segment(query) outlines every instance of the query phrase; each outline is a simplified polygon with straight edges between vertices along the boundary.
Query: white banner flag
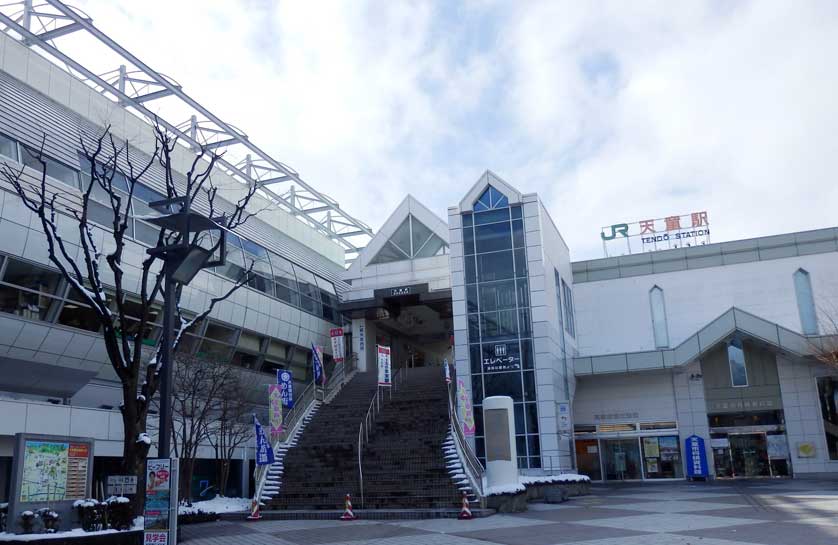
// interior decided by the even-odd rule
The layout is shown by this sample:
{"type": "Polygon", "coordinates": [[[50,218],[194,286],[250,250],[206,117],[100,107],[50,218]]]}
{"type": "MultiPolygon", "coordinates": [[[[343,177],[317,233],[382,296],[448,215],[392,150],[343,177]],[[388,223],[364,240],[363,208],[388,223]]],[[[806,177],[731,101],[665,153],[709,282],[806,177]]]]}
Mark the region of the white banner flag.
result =
{"type": "Polygon", "coordinates": [[[345,356],[344,332],[342,328],[330,328],[330,334],[333,357],[335,364],[343,363],[345,356]]]}
{"type": "Polygon", "coordinates": [[[378,386],[391,386],[391,368],[390,347],[379,345],[377,345],[378,377],[378,386]]]}

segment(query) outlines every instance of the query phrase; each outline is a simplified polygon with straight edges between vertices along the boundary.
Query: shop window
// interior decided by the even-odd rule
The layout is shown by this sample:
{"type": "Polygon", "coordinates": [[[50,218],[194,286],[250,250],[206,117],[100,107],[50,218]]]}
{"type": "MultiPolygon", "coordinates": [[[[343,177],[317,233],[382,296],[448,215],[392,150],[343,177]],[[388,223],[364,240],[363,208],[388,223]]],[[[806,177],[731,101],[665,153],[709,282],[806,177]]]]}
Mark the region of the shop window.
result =
{"type": "Polygon", "coordinates": [[[643,452],[644,469],[646,478],[654,479],[671,478],[683,478],[683,469],[681,459],[679,437],[676,435],[670,436],[642,437],[641,441],[643,452]]]}
{"type": "Polygon", "coordinates": [[[642,478],[641,460],[638,442],[637,438],[629,439],[610,439],[601,441],[604,461],[604,471],[606,480],[612,481],[617,480],[637,480],[642,478]]]}
{"type": "Polygon", "coordinates": [[[731,384],[734,387],[748,387],[748,380],[745,354],[741,340],[737,338],[733,338],[727,345],[727,351],[730,370],[731,384]]]}
{"type": "Polygon", "coordinates": [[[793,276],[796,297],[801,323],[801,328],[804,335],[818,335],[818,326],[810,275],[805,269],[798,269],[793,276]]]}
{"type": "Polygon", "coordinates": [[[664,299],[664,294],[663,289],[656,285],[651,289],[649,293],[655,345],[656,348],[665,348],[669,346],[667,320],[664,299]]]}
{"type": "Polygon", "coordinates": [[[828,455],[830,460],[838,460],[838,377],[822,377],[817,379],[817,386],[824,428],[827,449],[828,455]]]}

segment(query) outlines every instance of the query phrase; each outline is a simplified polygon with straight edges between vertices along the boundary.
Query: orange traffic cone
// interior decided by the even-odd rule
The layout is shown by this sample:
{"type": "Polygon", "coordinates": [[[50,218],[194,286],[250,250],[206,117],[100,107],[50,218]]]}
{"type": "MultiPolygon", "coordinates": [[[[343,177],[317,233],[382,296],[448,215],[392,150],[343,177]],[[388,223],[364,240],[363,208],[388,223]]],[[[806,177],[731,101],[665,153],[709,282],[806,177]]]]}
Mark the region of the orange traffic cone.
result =
{"type": "Polygon", "coordinates": [[[252,521],[259,520],[262,518],[260,511],[260,506],[258,500],[254,499],[253,498],[251,506],[251,512],[247,519],[252,521]]]}
{"type": "Polygon", "coordinates": [[[344,521],[353,520],[357,518],[354,514],[352,510],[352,506],[350,496],[350,494],[346,494],[345,499],[345,509],[343,514],[341,515],[340,520],[346,520],[344,521]]]}
{"type": "Polygon", "coordinates": [[[462,496],[462,504],[461,511],[457,519],[464,520],[468,520],[473,518],[472,513],[469,507],[469,502],[466,491],[463,491],[462,496]]]}

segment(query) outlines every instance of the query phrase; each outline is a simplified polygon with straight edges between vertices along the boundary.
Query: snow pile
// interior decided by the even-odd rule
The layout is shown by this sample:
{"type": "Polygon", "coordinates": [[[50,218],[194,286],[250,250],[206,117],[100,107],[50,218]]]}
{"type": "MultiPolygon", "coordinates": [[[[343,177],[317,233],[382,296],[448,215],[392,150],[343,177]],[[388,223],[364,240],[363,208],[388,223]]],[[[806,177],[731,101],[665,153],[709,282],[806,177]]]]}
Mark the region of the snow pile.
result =
{"type": "Polygon", "coordinates": [[[140,433],[136,441],[138,443],[144,443],[148,445],[151,445],[152,441],[150,436],[146,433],[140,433]]]}
{"type": "Polygon", "coordinates": [[[215,514],[237,512],[249,512],[251,499],[245,498],[230,498],[217,495],[214,499],[200,502],[193,502],[192,506],[179,506],[178,511],[179,515],[195,514],[199,512],[210,514],[215,514]]]}
{"type": "Polygon", "coordinates": [[[522,484],[515,485],[505,485],[486,487],[485,492],[486,497],[487,496],[509,494],[514,494],[525,491],[526,487],[522,484]]]}
{"type": "Polygon", "coordinates": [[[126,497],[122,496],[112,496],[105,500],[105,502],[109,504],[114,503],[123,504],[130,503],[130,499],[126,497]]]}
{"type": "MultiPolygon", "coordinates": [[[[43,533],[29,534],[16,534],[4,532],[0,533],[0,543],[5,542],[13,542],[71,538],[85,536],[83,537],[116,533],[120,531],[111,529],[91,532],[85,532],[81,527],[67,531],[47,534],[43,533]]],[[[83,543],[80,539],[78,542],[83,543]]]]}
{"type": "Polygon", "coordinates": [[[588,476],[570,473],[565,473],[567,474],[535,476],[524,476],[520,477],[520,481],[524,484],[540,484],[563,483],[586,483],[590,482],[590,478],[588,476]]]}

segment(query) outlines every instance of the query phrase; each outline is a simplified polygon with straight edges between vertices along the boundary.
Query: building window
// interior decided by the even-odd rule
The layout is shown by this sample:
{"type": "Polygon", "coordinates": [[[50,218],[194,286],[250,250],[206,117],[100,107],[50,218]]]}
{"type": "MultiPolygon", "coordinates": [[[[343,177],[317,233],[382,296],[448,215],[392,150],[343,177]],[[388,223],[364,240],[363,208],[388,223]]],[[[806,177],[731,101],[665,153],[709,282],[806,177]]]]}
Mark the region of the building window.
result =
{"type": "Polygon", "coordinates": [[[411,214],[409,214],[370,262],[370,264],[380,264],[417,258],[431,257],[437,255],[442,255],[447,252],[448,244],[430,229],[418,220],[411,214]]]}
{"type": "Polygon", "coordinates": [[[817,386],[824,427],[828,455],[830,460],[838,460],[838,377],[822,377],[817,379],[817,386]]]}
{"type": "Polygon", "coordinates": [[[664,300],[664,294],[663,289],[656,285],[650,291],[650,302],[654,336],[656,348],[665,348],[669,346],[666,312],[664,300]]]}
{"type": "Polygon", "coordinates": [[[796,271],[793,275],[794,284],[802,331],[804,335],[818,335],[818,329],[817,319],[810,276],[808,272],[801,268],[796,271]]]}
{"type": "Polygon", "coordinates": [[[728,344],[727,349],[730,370],[731,382],[732,387],[744,387],[748,386],[748,381],[745,354],[741,340],[737,338],[733,338],[728,344]]]}
{"type": "MultiPolygon", "coordinates": [[[[50,178],[72,186],[79,190],[79,180],[77,171],[43,154],[42,159],[46,166],[46,175],[50,178]]],[[[21,156],[23,164],[32,168],[40,174],[45,169],[37,157],[38,152],[29,148],[24,146],[21,156]]]]}
{"type": "Polygon", "coordinates": [[[10,159],[17,162],[19,161],[17,144],[15,140],[9,138],[4,135],[0,134],[0,155],[10,159]]]}
{"type": "Polygon", "coordinates": [[[575,324],[573,308],[573,304],[572,291],[565,281],[561,279],[565,318],[564,320],[565,330],[573,337],[575,337],[575,324]]]}

